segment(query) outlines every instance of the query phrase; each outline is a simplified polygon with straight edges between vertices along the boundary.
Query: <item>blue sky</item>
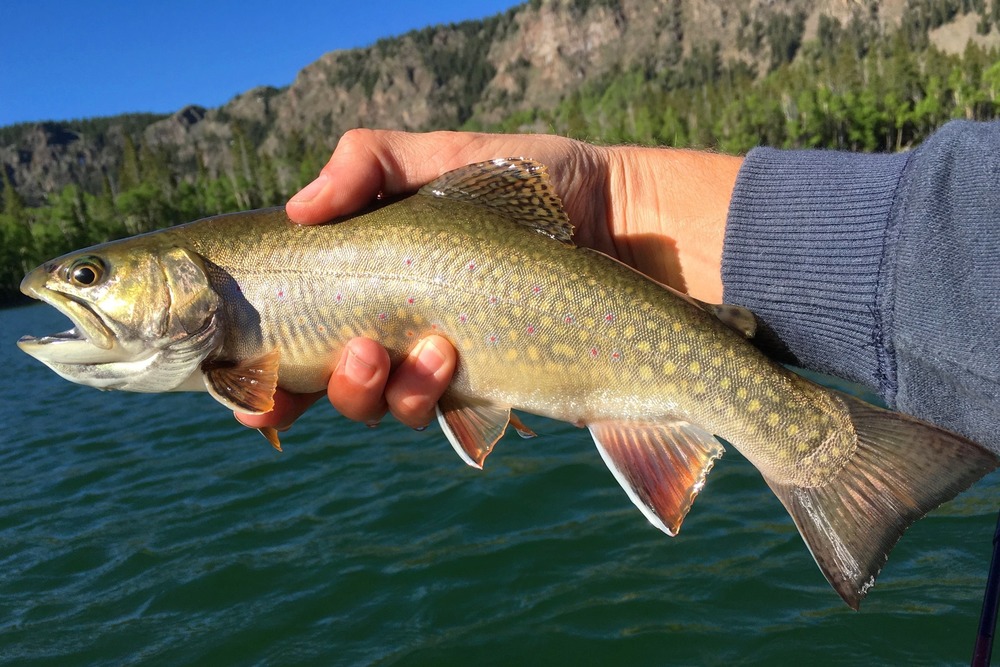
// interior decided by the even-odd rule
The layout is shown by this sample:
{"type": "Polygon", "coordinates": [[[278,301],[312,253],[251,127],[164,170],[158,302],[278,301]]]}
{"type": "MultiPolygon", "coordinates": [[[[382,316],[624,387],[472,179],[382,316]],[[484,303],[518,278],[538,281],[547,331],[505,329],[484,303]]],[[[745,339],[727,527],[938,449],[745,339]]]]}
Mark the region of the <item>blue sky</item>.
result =
{"type": "Polygon", "coordinates": [[[380,37],[396,35],[424,26],[490,16],[521,3],[515,0],[439,0],[407,3],[400,0],[242,1],[189,0],[114,2],[107,0],[0,0],[0,127],[23,121],[60,120],[142,111],[171,112],[193,103],[209,107],[221,105],[236,95],[258,85],[289,85],[299,70],[328,51],[368,45],[380,37]]]}

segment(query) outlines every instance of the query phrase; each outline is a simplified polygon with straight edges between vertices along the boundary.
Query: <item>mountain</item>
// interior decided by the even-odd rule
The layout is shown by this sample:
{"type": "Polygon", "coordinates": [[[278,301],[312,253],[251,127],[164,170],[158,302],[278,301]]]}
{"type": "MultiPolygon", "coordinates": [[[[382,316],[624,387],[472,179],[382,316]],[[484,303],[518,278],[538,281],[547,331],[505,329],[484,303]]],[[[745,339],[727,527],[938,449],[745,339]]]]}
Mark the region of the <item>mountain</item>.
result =
{"type": "Polygon", "coordinates": [[[996,9],[983,0],[885,0],[750,0],[739,4],[723,0],[534,0],[500,15],[455,25],[435,26],[378,41],[367,48],[331,52],[306,66],[288,87],[250,89],[216,110],[190,106],[166,117],[131,115],[81,121],[24,124],[0,129],[0,163],[24,203],[36,206],[71,183],[93,194],[108,186],[116,193],[127,187],[127,160],[164,163],[177,178],[192,178],[201,171],[214,178],[237,173],[245,151],[276,162],[279,190],[288,191],[300,178],[294,163],[310,155],[313,163],[329,153],[342,131],[359,126],[426,130],[444,128],[496,128],[510,119],[523,119],[513,128],[538,131],[553,129],[537,112],[555,109],[577,92],[625,72],[640,71],[649,78],[682,71],[713,45],[719,63],[743,63],[759,77],[795,55],[801,44],[816,39],[824,25],[861,25],[876,35],[898,30],[906,23],[917,25],[941,50],[962,51],[970,39],[989,47],[1000,43],[1000,30],[987,22],[996,9]]]}

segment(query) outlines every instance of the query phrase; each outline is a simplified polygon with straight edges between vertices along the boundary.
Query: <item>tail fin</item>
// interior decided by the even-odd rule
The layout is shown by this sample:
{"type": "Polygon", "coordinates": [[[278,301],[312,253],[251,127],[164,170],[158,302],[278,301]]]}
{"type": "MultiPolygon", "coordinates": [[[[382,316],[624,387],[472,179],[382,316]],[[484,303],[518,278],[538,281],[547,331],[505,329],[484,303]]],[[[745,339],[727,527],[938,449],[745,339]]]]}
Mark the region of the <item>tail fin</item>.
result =
{"type": "Polygon", "coordinates": [[[971,441],[913,418],[880,409],[848,396],[842,396],[857,432],[858,447],[850,462],[828,483],[822,487],[806,488],[767,481],[791,515],[818,565],[830,583],[847,604],[856,610],[875,581],[891,550],[908,527],[931,510],[954,497],[1000,464],[996,455],[971,441]]]}

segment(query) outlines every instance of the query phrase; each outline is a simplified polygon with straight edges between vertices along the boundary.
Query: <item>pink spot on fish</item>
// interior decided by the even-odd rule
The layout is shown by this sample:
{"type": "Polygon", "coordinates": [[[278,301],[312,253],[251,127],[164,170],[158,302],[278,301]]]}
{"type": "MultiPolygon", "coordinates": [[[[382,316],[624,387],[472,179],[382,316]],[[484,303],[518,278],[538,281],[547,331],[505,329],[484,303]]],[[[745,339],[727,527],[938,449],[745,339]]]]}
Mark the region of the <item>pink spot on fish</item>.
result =
{"type": "Polygon", "coordinates": [[[612,313],[607,313],[604,317],[605,321],[609,323],[615,322],[614,321],[616,316],[612,313]]]}
{"type": "Polygon", "coordinates": [[[415,298],[411,296],[407,298],[407,303],[411,305],[415,303],[415,298]]]}
{"type": "Polygon", "coordinates": [[[380,321],[384,321],[388,319],[388,314],[384,312],[382,312],[378,314],[378,318],[380,321]]]}
{"type": "Polygon", "coordinates": [[[338,303],[342,302],[343,298],[343,294],[338,292],[335,296],[335,301],[338,303]]]}
{"type": "Polygon", "coordinates": [[[530,335],[534,335],[536,332],[536,328],[532,325],[528,325],[526,328],[526,333],[530,335]]]}
{"type": "Polygon", "coordinates": [[[464,313],[459,315],[459,322],[464,324],[465,323],[466,323],[468,318],[466,314],[465,315],[464,313]]]}
{"type": "Polygon", "coordinates": [[[610,356],[613,361],[620,361],[621,359],[621,353],[618,351],[613,351],[610,356]]]}
{"type": "Polygon", "coordinates": [[[488,300],[491,306],[492,305],[496,305],[498,302],[498,298],[495,296],[490,296],[488,300]]]}
{"type": "Polygon", "coordinates": [[[496,345],[499,341],[499,336],[496,334],[491,334],[486,337],[487,344],[488,343],[492,345],[496,345]]]}
{"type": "Polygon", "coordinates": [[[599,355],[599,351],[596,347],[592,347],[590,350],[590,357],[594,359],[596,359],[599,355]]]}
{"type": "Polygon", "coordinates": [[[538,285],[536,285],[532,287],[532,291],[534,294],[538,294],[542,291],[542,287],[538,285]]]}
{"type": "Polygon", "coordinates": [[[278,300],[283,300],[286,298],[286,294],[285,290],[282,288],[277,291],[276,295],[278,300]]]}
{"type": "Polygon", "coordinates": [[[403,260],[404,265],[408,267],[412,265],[413,260],[409,257],[408,257],[403,260]]]}
{"type": "Polygon", "coordinates": [[[475,262],[471,261],[467,264],[467,267],[466,267],[469,271],[473,271],[477,268],[475,262]]]}
{"type": "Polygon", "coordinates": [[[572,324],[574,321],[574,319],[572,315],[566,315],[564,318],[564,323],[568,324],[572,324]]]}

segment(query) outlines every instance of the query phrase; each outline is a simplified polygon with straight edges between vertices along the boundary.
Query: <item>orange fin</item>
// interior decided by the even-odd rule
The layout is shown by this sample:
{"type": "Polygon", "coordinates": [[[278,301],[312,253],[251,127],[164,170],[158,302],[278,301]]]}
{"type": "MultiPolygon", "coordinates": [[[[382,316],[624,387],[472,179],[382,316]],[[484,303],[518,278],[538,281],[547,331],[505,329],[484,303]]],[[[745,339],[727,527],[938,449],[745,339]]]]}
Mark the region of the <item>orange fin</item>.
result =
{"type": "Polygon", "coordinates": [[[510,420],[510,409],[497,407],[486,403],[473,404],[446,393],[437,404],[438,419],[443,431],[457,453],[467,464],[478,469],[482,469],[484,460],[491,452],[496,442],[502,437],[510,420]]]}
{"type": "Polygon", "coordinates": [[[685,421],[676,420],[655,423],[605,422],[590,424],[589,428],[602,457],[630,498],[652,524],[672,536],[676,535],[695,498],[700,491],[711,468],[724,451],[722,444],[711,434],[685,421]]]}
{"type": "Polygon", "coordinates": [[[271,444],[273,448],[279,452],[283,451],[278,433],[276,429],[272,427],[262,427],[257,429],[266,440],[271,444]]]}
{"type": "Polygon", "coordinates": [[[537,437],[537,434],[530,428],[525,425],[515,413],[511,412],[509,416],[509,422],[511,426],[513,426],[516,431],[521,438],[526,439],[537,437]]]}
{"type": "Polygon", "coordinates": [[[210,394],[217,400],[235,411],[251,414],[262,414],[270,411],[274,405],[273,397],[277,386],[279,361],[279,352],[275,350],[259,358],[245,361],[207,360],[202,365],[206,386],[210,394]]]}
{"type": "Polygon", "coordinates": [[[489,208],[503,214],[512,221],[572,246],[573,229],[561,202],[551,183],[545,166],[532,160],[515,158],[501,158],[464,166],[444,174],[419,190],[419,195],[457,200],[489,208]]]}

